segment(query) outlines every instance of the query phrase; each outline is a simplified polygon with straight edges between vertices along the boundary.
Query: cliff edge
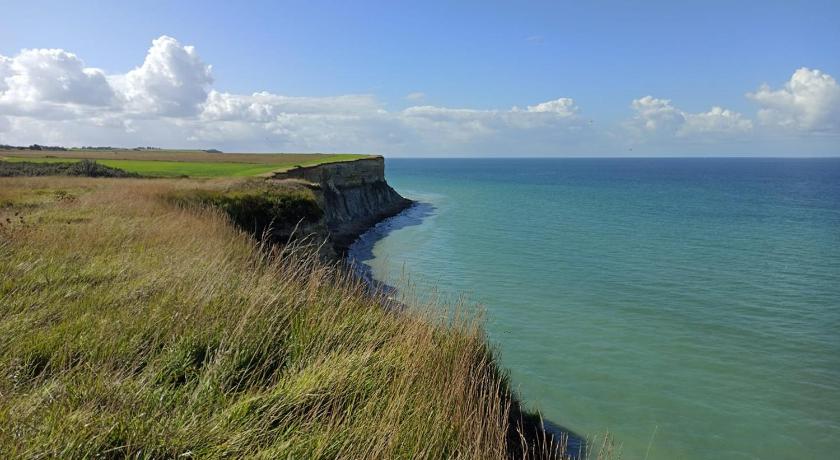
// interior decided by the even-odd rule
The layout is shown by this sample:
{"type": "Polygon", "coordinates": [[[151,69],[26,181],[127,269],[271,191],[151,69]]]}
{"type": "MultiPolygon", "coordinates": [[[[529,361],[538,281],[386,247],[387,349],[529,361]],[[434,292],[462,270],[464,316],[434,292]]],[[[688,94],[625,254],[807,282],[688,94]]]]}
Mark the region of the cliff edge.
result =
{"type": "Polygon", "coordinates": [[[413,202],[399,195],[385,180],[385,167],[384,158],[379,155],[351,161],[330,163],[307,167],[300,167],[273,175],[268,181],[278,182],[297,180],[305,182],[315,193],[323,213],[322,222],[335,254],[343,255],[351,243],[360,235],[381,220],[394,215],[409,207],[413,202]]]}

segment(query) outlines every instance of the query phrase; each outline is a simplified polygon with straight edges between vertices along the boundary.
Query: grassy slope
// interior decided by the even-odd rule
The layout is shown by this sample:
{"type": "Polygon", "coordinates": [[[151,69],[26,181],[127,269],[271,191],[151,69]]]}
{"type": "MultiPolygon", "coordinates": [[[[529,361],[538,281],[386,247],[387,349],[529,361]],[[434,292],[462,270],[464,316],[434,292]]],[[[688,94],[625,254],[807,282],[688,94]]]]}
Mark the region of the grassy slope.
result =
{"type": "Polygon", "coordinates": [[[277,171],[283,171],[296,166],[310,166],[324,163],[353,160],[368,157],[368,155],[342,154],[218,154],[195,151],[154,150],[148,151],[121,150],[105,151],[94,150],[48,151],[0,150],[0,159],[8,161],[58,162],[85,159],[93,159],[104,165],[147,176],[164,177],[188,176],[193,177],[236,177],[255,176],[277,171]]]}
{"type": "Polygon", "coordinates": [[[216,210],[177,207],[161,196],[183,195],[184,189],[228,186],[223,182],[66,178],[0,178],[0,397],[0,458],[37,457],[135,456],[139,458],[240,456],[273,458],[501,458],[511,451],[507,384],[497,371],[479,325],[473,320],[440,321],[450,315],[415,312],[391,313],[339,270],[321,264],[301,251],[271,256],[216,210]]]}

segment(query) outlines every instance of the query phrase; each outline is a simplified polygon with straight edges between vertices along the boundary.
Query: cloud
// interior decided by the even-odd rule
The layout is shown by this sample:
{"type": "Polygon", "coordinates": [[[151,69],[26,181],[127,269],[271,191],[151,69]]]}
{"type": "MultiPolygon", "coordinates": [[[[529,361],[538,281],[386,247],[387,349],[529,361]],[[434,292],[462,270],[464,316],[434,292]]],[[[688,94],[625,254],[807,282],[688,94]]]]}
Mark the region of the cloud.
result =
{"type": "Polygon", "coordinates": [[[479,153],[486,148],[500,148],[506,142],[516,142],[520,147],[528,142],[528,137],[544,138],[545,149],[557,148],[557,137],[572,133],[568,130],[577,123],[569,105],[563,110],[528,111],[515,108],[500,110],[457,109],[432,106],[413,106],[400,111],[387,111],[375,97],[368,95],[343,96],[316,98],[289,97],[263,92],[248,96],[211,92],[190,137],[196,141],[249,143],[254,148],[268,148],[313,151],[371,151],[427,154],[457,151],[479,153]]]}
{"type": "Polygon", "coordinates": [[[578,115],[579,110],[572,98],[560,98],[528,106],[524,109],[517,107],[502,109],[484,109],[456,108],[427,105],[412,106],[391,115],[401,127],[402,137],[412,139],[414,153],[507,154],[549,154],[561,151],[575,153],[579,150],[583,131],[588,129],[578,115]]]}
{"type": "Polygon", "coordinates": [[[654,132],[658,130],[666,130],[675,131],[685,120],[683,114],[671,105],[671,101],[667,99],[658,99],[650,95],[637,99],[633,100],[631,106],[636,111],[636,115],[634,119],[639,127],[648,132],[654,132]]]}
{"type": "Polygon", "coordinates": [[[170,116],[186,116],[196,114],[207,98],[210,85],[212,84],[211,66],[206,64],[201,60],[193,46],[182,46],[174,37],[162,36],[153,41],[142,65],[125,74],[111,78],[111,82],[120,92],[125,99],[126,110],[143,114],[156,114],[170,116]]]}
{"type": "Polygon", "coordinates": [[[12,77],[12,65],[13,59],[0,55],[0,96],[7,91],[9,87],[6,82],[6,78],[12,77]]]}
{"type": "Polygon", "coordinates": [[[292,97],[263,92],[254,93],[250,95],[240,95],[211,91],[202,107],[201,118],[205,120],[238,120],[260,122],[272,121],[282,114],[356,114],[375,113],[383,109],[375,97],[368,95],[347,95],[332,97],[292,97]]]}
{"type": "Polygon", "coordinates": [[[753,125],[752,121],[744,117],[739,113],[716,106],[707,112],[697,113],[693,114],[689,113],[684,113],[685,122],[677,133],[685,136],[699,134],[730,135],[735,135],[748,132],[753,129],[753,125]]]}
{"type": "Polygon", "coordinates": [[[381,104],[373,95],[345,95],[330,97],[293,97],[264,92],[242,95],[211,91],[198,117],[199,121],[189,138],[199,142],[248,144],[250,149],[269,150],[318,151],[381,151],[389,148],[388,140],[393,140],[401,128],[393,113],[386,112],[381,104]]]}
{"type": "Polygon", "coordinates": [[[521,146],[538,141],[548,148],[558,148],[557,139],[565,134],[569,135],[582,128],[582,124],[577,116],[577,108],[573,99],[561,98],[529,106],[524,110],[515,107],[505,110],[483,110],[429,106],[416,106],[405,109],[399,115],[400,120],[406,125],[442,148],[446,146],[463,148],[467,144],[481,139],[482,145],[491,140],[502,145],[514,140],[521,146]],[[531,137],[530,143],[526,140],[531,137]]]}
{"type": "Polygon", "coordinates": [[[766,125],[807,132],[831,131],[840,133],[840,86],[833,77],[819,70],[802,67],[794,72],[782,89],[772,90],[767,84],[763,85],[755,92],[746,95],[757,103],[762,107],[758,113],[759,120],[766,125]]]}
{"type": "Polygon", "coordinates": [[[491,135],[504,122],[502,119],[503,115],[497,111],[486,111],[470,109],[459,109],[430,106],[414,106],[406,109],[398,114],[400,121],[407,127],[419,133],[431,140],[431,136],[436,136],[436,140],[431,142],[438,144],[462,145],[471,141],[478,137],[491,135]]]}
{"type": "Polygon", "coordinates": [[[142,116],[156,115],[175,116],[188,116],[197,113],[207,98],[209,87],[212,82],[211,67],[203,63],[192,46],[183,46],[176,40],[166,35],[153,41],[142,65],[124,74],[107,76],[99,69],[87,67],[75,54],[59,49],[28,49],[11,58],[0,56],[0,111],[12,115],[29,115],[47,119],[62,119],[87,118],[95,113],[100,115],[108,111],[120,111],[127,115],[142,116]]]}
{"type": "Polygon", "coordinates": [[[84,66],[84,62],[74,54],[58,49],[25,49],[13,58],[0,56],[0,111],[10,114],[35,114],[50,118],[59,117],[63,113],[81,113],[88,107],[104,108],[115,104],[115,95],[101,70],[84,66]]]}
{"type": "MultiPolygon", "coordinates": [[[[123,74],[105,75],[98,69],[88,68],[74,54],[61,50],[25,50],[13,58],[0,57],[0,108],[0,115],[7,117],[2,140],[9,143],[148,145],[191,147],[211,145],[233,150],[347,151],[430,154],[439,153],[535,152],[552,153],[577,142],[582,126],[577,116],[578,108],[572,98],[561,98],[519,108],[481,110],[418,105],[397,111],[388,111],[383,103],[371,94],[342,95],[327,97],[296,97],[264,92],[237,94],[214,90],[211,66],[204,63],[194,47],[183,45],[172,37],[162,36],[153,41],[141,65],[123,74]]],[[[423,101],[426,95],[416,91],[406,97],[415,104],[423,101]]]]}
{"type": "Polygon", "coordinates": [[[539,113],[553,113],[565,117],[570,117],[576,115],[578,110],[574,100],[570,98],[562,98],[526,107],[528,112],[539,113]]]}
{"type": "Polygon", "coordinates": [[[426,94],[422,92],[411,92],[405,96],[405,99],[409,101],[416,102],[422,101],[426,99],[426,94]]]}
{"type": "MultiPolygon", "coordinates": [[[[599,153],[614,154],[623,150],[625,142],[649,146],[648,152],[688,153],[692,144],[708,153],[709,145],[746,145],[743,140],[772,139],[772,131],[755,129],[751,120],[739,113],[717,106],[703,112],[687,112],[675,106],[670,100],[646,96],[632,101],[633,117],[617,126],[601,128],[586,117],[573,98],[562,97],[519,107],[479,109],[447,107],[425,104],[425,93],[413,92],[405,97],[413,106],[393,111],[373,94],[354,94],[320,97],[299,97],[266,92],[238,94],[213,89],[212,67],[203,61],[195,48],[166,35],[153,41],[140,65],[126,72],[110,75],[87,65],[73,53],[59,49],[23,50],[13,57],[0,56],[0,143],[25,144],[37,143],[73,145],[153,145],[190,148],[216,147],[231,151],[343,151],[433,155],[466,154],[542,155],[599,153]]],[[[788,83],[775,91],[766,86],[747,96],[761,105],[758,116],[762,126],[793,129],[801,139],[813,132],[840,131],[840,91],[834,79],[821,71],[802,68],[796,71],[788,83]]]]}
{"type": "Polygon", "coordinates": [[[750,132],[753,127],[752,122],[739,113],[716,106],[706,112],[690,113],[681,110],[673,106],[669,99],[659,99],[649,95],[632,101],[631,107],[637,112],[628,126],[638,134],[645,135],[657,135],[669,137],[686,138],[697,136],[717,137],[737,135],[750,132]]]}

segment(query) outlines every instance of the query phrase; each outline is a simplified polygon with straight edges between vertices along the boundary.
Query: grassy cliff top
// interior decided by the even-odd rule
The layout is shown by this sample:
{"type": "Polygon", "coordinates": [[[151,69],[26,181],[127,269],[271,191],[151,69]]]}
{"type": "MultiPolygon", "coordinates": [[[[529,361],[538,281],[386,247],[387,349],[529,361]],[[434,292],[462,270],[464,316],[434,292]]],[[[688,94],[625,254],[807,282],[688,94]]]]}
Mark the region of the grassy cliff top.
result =
{"type": "MultiPolygon", "coordinates": [[[[244,185],[234,180],[101,179],[66,177],[0,178],[0,388],[0,457],[5,458],[219,458],[501,458],[522,455],[522,438],[517,433],[519,413],[503,374],[498,370],[478,321],[432,308],[395,313],[340,268],[322,264],[304,248],[266,248],[236,226],[223,210],[242,209],[244,185]]],[[[271,201],[287,212],[307,212],[312,191],[292,184],[271,190],[271,201]]]]}
{"type": "Polygon", "coordinates": [[[175,177],[184,176],[205,178],[212,177],[241,177],[265,175],[275,172],[281,172],[299,166],[312,166],[325,163],[348,161],[372,157],[371,155],[349,154],[285,154],[220,153],[192,150],[136,150],[132,149],[92,150],[76,149],[64,151],[54,150],[34,150],[0,149],[0,161],[58,162],[77,161],[83,159],[92,159],[106,166],[151,177],[175,177]]]}

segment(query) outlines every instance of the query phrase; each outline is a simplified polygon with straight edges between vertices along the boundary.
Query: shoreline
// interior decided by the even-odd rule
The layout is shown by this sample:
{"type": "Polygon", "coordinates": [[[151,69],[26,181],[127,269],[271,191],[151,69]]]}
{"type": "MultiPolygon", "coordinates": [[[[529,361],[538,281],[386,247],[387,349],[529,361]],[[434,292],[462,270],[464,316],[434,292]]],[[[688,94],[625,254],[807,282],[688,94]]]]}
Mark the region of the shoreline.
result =
{"type": "MultiPolygon", "coordinates": [[[[397,287],[376,279],[372,273],[373,268],[363,261],[371,260],[375,257],[372,251],[375,244],[397,230],[412,226],[420,225],[438,209],[430,203],[410,199],[411,204],[397,213],[381,219],[359,235],[347,248],[341,258],[352,274],[363,281],[371,293],[378,294],[389,301],[388,307],[395,311],[403,311],[409,307],[395,298],[399,291],[397,287]]],[[[569,458],[577,460],[585,458],[587,442],[582,435],[542,417],[540,412],[524,411],[521,396],[511,391],[511,422],[518,421],[522,424],[529,443],[534,443],[540,440],[553,439],[553,444],[565,446],[569,458]]]]}
{"type": "Polygon", "coordinates": [[[374,257],[372,250],[376,243],[386,237],[392,232],[404,228],[421,224],[425,218],[431,215],[437,209],[429,203],[414,200],[410,200],[410,204],[400,211],[378,221],[359,234],[350,245],[348,245],[342,260],[349,265],[354,273],[365,281],[370,287],[385,288],[387,292],[396,291],[396,287],[375,279],[372,272],[372,267],[364,262],[374,257]]]}

